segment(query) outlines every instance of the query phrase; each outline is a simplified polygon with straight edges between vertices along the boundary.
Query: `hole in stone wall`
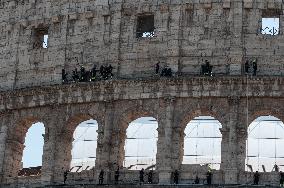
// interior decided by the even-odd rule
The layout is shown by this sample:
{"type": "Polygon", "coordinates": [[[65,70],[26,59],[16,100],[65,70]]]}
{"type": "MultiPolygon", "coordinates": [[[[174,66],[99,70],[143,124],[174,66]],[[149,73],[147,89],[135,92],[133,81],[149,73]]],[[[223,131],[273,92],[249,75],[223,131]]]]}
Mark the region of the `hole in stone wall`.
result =
{"type": "Polygon", "coordinates": [[[80,172],[84,170],[90,170],[95,167],[96,156],[96,152],[98,135],[97,131],[98,129],[98,124],[96,120],[90,119],[79,124],[75,130],[73,134],[72,151],[71,150],[72,158],[71,164],[70,166],[71,172],[80,172]]]}
{"type": "Polygon", "coordinates": [[[21,176],[34,176],[39,175],[41,174],[42,158],[43,154],[44,138],[45,131],[44,124],[39,122],[34,124],[29,128],[25,138],[25,144],[24,142],[25,147],[23,152],[22,161],[22,166],[23,168],[19,171],[18,175],[21,176]]]}
{"type": "Polygon", "coordinates": [[[154,23],[154,15],[140,15],[139,17],[138,15],[137,22],[136,37],[139,38],[150,38],[155,36],[155,31],[154,33],[155,28],[154,23]]]}
{"type": "Polygon", "coordinates": [[[280,16],[282,11],[279,9],[266,9],[262,10],[261,30],[261,34],[266,35],[273,35],[271,36],[278,35],[280,32],[280,16]]]}
{"type": "Polygon", "coordinates": [[[262,23],[261,21],[262,25],[261,32],[263,35],[277,35],[279,34],[280,24],[279,17],[277,18],[273,17],[269,17],[267,18],[262,18],[262,23]]]}
{"type": "Polygon", "coordinates": [[[192,164],[209,165],[211,169],[216,169],[216,170],[220,169],[221,157],[221,144],[222,136],[219,129],[223,127],[220,122],[213,117],[209,116],[199,116],[190,121],[187,125],[184,132],[185,133],[184,144],[184,149],[183,164],[192,164]]]}
{"type": "Polygon", "coordinates": [[[34,37],[33,48],[35,49],[48,48],[48,28],[38,28],[34,30],[34,37]]]}
{"type": "Polygon", "coordinates": [[[273,116],[260,116],[251,123],[248,128],[247,150],[246,163],[246,171],[258,171],[262,172],[265,171],[269,172],[271,171],[275,171],[275,166],[276,164],[279,170],[284,170],[284,150],[281,148],[284,144],[284,125],[282,121],[277,118],[273,116]]]}
{"type": "Polygon", "coordinates": [[[156,160],[157,146],[158,134],[157,130],[158,126],[158,123],[155,118],[149,117],[143,117],[135,120],[130,123],[126,133],[127,137],[125,141],[125,148],[124,146],[125,151],[124,166],[125,167],[130,170],[139,170],[143,168],[146,169],[155,169],[156,160]]]}

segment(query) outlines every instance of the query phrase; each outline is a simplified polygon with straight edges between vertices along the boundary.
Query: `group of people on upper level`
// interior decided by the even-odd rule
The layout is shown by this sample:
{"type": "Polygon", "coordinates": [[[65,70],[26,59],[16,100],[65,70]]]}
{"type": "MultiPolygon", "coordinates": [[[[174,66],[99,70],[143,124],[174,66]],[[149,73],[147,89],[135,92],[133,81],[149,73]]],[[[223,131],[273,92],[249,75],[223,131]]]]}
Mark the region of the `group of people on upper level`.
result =
{"type": "MultiPolygon", "coordinates": [[[[99,80],[108,80],[113,78],[113,69],[114,69],[111,64],[107,65],[101,65],[99,69],[97,69],[97,65],[95,64],[94,64],[92,69],[88,71],[82,65],[79,72],[77,68],[76,69],[72,71],[72,75],[70,77],[64,68],[63,70],[62,68],[62,83],[77,82],[89,82],[99,80]]],[[[156,63],[154,68],[155,74],[160,76],[163,77],[173,77],[174,74],[172,68],[171,69],[168,65],[164,65],[162,68],[160,62],[156,63]]],[[[257,70],[257,63],[256,59],[250,60],[252,61],[247,60],[244,65],[244,70],[245,74],[251,74],[255,76],[256,76],[257,70]]],[[[201,73],[199,74],[206,76],[213,76],[213,67],[208,60],[205,60],[205,63],[201,65],[201,73]]]]}
{"type": "Polygon", "coordinates": [[[250,74],[252,73],[255,77],[257,73],[257,63],[256,59],[254,59],[250,61],[248,59],[245,63],[245,68],[244,66],[245,72],[246,74],[250,74]]]}
{"type": "Polygon", "coordinates": [[[65,69],[62,69],[62,83],[75,82],[89,82],[94,81],[99,79],[102,80],[107,80],[113,78],[113,68],[111,64],[107,65],[101,65],[99,69],[98,70],[96,64],[95,66],[94,64],[92,69],[87,71],[84,66],[81,66],[79,72],[77,68],[74,68],[76,69],[72,71],[72,73],[71,77],[69,76],[65,69]]]}

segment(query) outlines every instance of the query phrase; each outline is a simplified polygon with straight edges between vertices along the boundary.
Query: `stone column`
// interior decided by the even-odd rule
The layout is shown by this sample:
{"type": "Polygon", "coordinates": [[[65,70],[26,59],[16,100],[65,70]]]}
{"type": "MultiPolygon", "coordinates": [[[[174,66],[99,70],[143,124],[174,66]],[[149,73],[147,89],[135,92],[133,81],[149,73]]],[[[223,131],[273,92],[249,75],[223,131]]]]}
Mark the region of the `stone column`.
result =
{"type": "Polygon", "coordinates": [[[54,179],[55,171],[55,157],[56,149],[57,139],[60,139],[60,137],[57,138],[57,133],[58,129],[57,125],[62,121],[57,121],[60,119],[56,114],[52,114],[46,121],[45,119],[45,134],[43,135],[44,139],[44,143],[42,161],[42,170],[41,181],[43,185],[47,185],[53,183],[54,179]]]}
{"type": "Polygon", "coordinates": [[[3,169],[4,165],[3,162],[4,164],[5,151],[6,145],[7,133],[8,129],[6,125],[2,124],[2,126],[0,123],[0,184],[1,184],[3,180],[3,176],[4,172],[3,169]]]}
{"type": "Polygon", "coordinates": [[[230,160],[229,162],[229,128],[227,127],[223,127],[220,129],[221,135],[222,133],[221,149],[221,162],[220,169],[221,171],[226,169],[228,164],[229,164],[230,160]]]}
{"type": "Polygon", "coordinates": [[[15,120],[12,116],[8,116],[1,119],[0,128],[0,171],[1,175],[0,177],[1,182],[6,183],[4,182],[9,182],[9,179],[13,181],[18,175],[18,171],[22,168],[22,157],[24,146],[23,140],[22,140],[14,126],[15,124],[15,120]],[[10,127],[11,129],[8,128],[10,127]],[[14,136],[17,135],[19,136],[14,136]]]}
{"type": "Polygon", "coordinates": [[[242,66],[244,50],[243,49],[243,36],[242,32],[243,28],[243,0],[233,0],[235,1],[231,1],[231,7],[230,12],[231,16],[233,19],[233,23],[231,29],[230,27],[231,32],[230,41],[230,52],[229,56],[230,60],[229,65],[230,71],[230,75],[241,75],[242,66]]]}
{"type": "Polygon", "coordinates": [[[159,136],[157,148],[158,152],[157,159],[157,169],[159,173],[159,183],[162,184],[168,184],[171,182],[172,164],[172,127],[174,112],[174,98],[169,97],[165,99],[165,103],[163,115],[162,119],[160,116],[159,128],[158,131],[159,136]]]}
{"type": "Polygon", "coordinates": [[[228,149],[226,154],[225,155],[227,159],[227,160],[223,161],[223,165],[224,169],[223,168],[224,174],[224,183],[227,184],[237,184],[238,182],[238,172],[239,174],[238,167],[238,142],[237,135],[238,135],[237,131],[239,116],[239,108],[240,98],[236,97],[231,97],[228,99],[228,103],[230,107],[229,114],[229,119],[227,127],[228,127],[228,136],[227,134],[228,142],[228,149]]]}
{"type": "Polygon", "coordinates": [[[110,177],[111,172],[118,164],[118,158],[117,156],[118,154],[116,150],[117,148],[117,140],[113,139],[118,137],[114,136],[113,135],[113,126],[114,110],[114,106],[112,102],[111,101],[105,103],[105,109],[104,124],[99,133],[98,138],[101,140],[98,140],[98,147],[97,151],[99,151],[97,154],[97,164],[96,171],[98,175],[102,168],[105,172],[105,177],[104,182],[110,182],[110,181],[111,175],[110,177]]]}
{"type": "Polygon", "coordinates": [[[65,171],[70,169],[70,165],[72,158],[71,154],[73,137],[73,132],[70,132],[66,126],[67,124],[66,120],[69,114],[67,114],[61,111],[57,111],[58,114],[51,114],[49,118],[46,120],[47,126],[45,137],[45,143],[44,148],[43,161],[42,184],[48,184],[48,182],[55,183],[63,183],[63,175],[65,171]]]}
{"type": "MultiPolygon", "coordinates": [[[[237,160],[237,165],[239,172],[245,171],[246,165],[245,163],[246,159],[246,144],[248,133],[247,134],[247,129],[243,127],[238,127],[237,130],[237,141],[238,145],[237,160]]],[[[240,125],[245,125],[245,123],[239,120],[239,122],[242,124],[240,125]]]]}
{"type": "Polygon", "coordinates": [[[4,180],[8,180],[8,179],[17,177],[18,176],[18,172],[22,167],[22,156],[24,148],[24,144],[18,141],[19,140],[9,139],[10,138],[6,139],[5,149],[3,165],[3,176],[4,180]]]}
{"type": "Polygon", "coordinates": [[[184,139],[185,135],[182,127],[178,125],[174,125],[172,128],[172,145],[171,143],[172,151],[171,162],[173,171],[175,170],[179,170],[181,166],[183,160],[184,148],[184,139]]]}

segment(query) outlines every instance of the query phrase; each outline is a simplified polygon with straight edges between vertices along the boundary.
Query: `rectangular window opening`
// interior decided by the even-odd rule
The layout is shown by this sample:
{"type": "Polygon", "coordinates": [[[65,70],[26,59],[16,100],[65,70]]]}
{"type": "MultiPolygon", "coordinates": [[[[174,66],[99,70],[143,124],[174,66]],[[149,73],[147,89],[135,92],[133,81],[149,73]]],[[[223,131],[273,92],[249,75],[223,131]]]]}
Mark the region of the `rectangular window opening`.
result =
{"type": "Polygon", "coordinates": [[[263,17],[262,19],[262,23],[261,34],[266,35],[273,35],[271,36],[279,35],[280,24],[280,20],[279,17],[263,17]]]}
{"type": "Polygon", "coordinates": [[[155,15],[139,15],[137,19],[137,24],[136,37],[139,38],[150,38],[155,37],[154,17],[154,16],[155,15]]]}
{"type": "Polygon", "coordinates": [[[44,49],[48,48],[48,29],[46,28],[37,28],[39,29],[35,29],[34,34],[34,41],[33,45],[34,49],[39,49],[44,48],[44,49]]]}

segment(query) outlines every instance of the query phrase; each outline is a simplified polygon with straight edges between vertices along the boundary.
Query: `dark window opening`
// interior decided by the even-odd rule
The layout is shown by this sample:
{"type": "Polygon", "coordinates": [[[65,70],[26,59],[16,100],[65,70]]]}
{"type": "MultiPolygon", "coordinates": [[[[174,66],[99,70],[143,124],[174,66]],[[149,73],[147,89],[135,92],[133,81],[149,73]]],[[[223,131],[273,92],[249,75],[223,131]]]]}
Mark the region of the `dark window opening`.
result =
{"type": "Polygon", "coordinates": [[[155,31],[154,22],[154,15],[140,15],[142,16],[138,16],[137,20],[137,24],[136,37],[139,38],[150,38],[155,37],[154,29],[155,31]]]}
{"type": "Polygon", "coordinates": [[[39,29],[35,29],[34,34],[34,39],[33,48],[35,49],[48,48],[48,29],[46,28],[41,28],[39,29]]]}

